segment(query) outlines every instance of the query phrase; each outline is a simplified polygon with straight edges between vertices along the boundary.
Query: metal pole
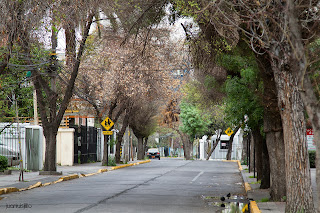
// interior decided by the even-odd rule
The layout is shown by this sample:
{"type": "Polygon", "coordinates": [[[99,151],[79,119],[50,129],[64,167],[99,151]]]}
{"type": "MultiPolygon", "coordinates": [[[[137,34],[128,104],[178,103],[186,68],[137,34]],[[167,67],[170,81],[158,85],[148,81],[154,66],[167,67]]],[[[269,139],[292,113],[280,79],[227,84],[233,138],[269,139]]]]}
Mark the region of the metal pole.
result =
{"type": "Polygon", "coordinates": [[[254,144],[254,157],[253,155],[254,162],[253,160],[254,166],[254,179],[255,177],[255,168],[256,170],[255,165],[255,155],[256,149],[255,151],[256,148],[254,144]]]}
{"type": "Polygon", "coordinates": [[[20,170],[19,181],[24,181],[23,172],[23,165],[22,154],[21,137],[19,122],[18,112],[17,99],[15,95],[14,94],[15,99],[15,103],[16,119],[17,124],[18,138],[19,147],[20,157],[20,170]]]}
{"type": "Polygon", "coordinates": [[[106,147],[107,151],[106,149],[107,156],[106,160],[107,164],[108,167],[109,152],[109,151],[110,137],[111,137],[109,134],[108,139],[108,140],[106,144],[106,147]]]}
{"type": "Polygon", "coordinates": [[[37,95],[35,87],[34,86],[33,93],[33,97],[34,111],[34,125],[38,125],[38,118],[37,103],[37,95]]]}
{"type": "MultiPolygon", "coordinates": [[[[131,157],[132,161],[134,161],[133,154],[133,147],[132,138],[132,134],[130,139],[131,147],[131,157]]],[[[143,147],[143,151],[144,149],[146,147],[143,147]]]]}
{"type": "Polygon", "coordinates": [[[249,150],[248,155],[249,161],[248,159],[249,165],[249,173],[250,173],[252,168],[250,167],[252,166],[251,163],[251,131],[249,134],[249,138],[248,142],[249,142],[248,150],[249,150]]]}

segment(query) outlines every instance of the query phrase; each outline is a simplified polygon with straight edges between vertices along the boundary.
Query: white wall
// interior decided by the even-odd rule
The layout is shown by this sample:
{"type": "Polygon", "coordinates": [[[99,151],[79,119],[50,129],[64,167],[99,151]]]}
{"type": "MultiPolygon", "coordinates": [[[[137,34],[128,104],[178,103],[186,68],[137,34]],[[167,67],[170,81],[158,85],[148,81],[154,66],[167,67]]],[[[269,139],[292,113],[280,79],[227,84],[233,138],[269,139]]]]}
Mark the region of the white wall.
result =
{"type": "MultiPolygon", "coordinates": [[[[74,162],[74,129],[72,128],[59,128],[57,136],[56,151],[56,163],[65,166],[72,166],[74,162]]],[[[46,146],[45,137],[42,138],[44,138],[43,147],[43,164],[45,160],[45,150],[46,146]]]]}
{"type": "MultiPolygon", "coordinates": [[[[243,143],[243,130],[239,129],[237,133],[235,135],[233,140],[233,144],[231,158],[233,160],[241,160],[241,159],[243,147],[242,141],[243,143]]],[[[213,144],[213,141],[215,141],[217,137],[217,135],[213,135],[210,139],[206,140],[208,139],[204,136],[200,141],[200,159],[203,160],[205,159],[207,155],[206,150],[207,152],[208,144],[210,143],[212,148],[213,144]]],[[[221,141],[220,141],[210,158],[211,159],[226,159],[226,157],[228,149],[220,149],[221,143],[221,141]]],[[[227,135],[221,135],[221,140],[225,140],[229,140],[230,137],[227,135]]]]}

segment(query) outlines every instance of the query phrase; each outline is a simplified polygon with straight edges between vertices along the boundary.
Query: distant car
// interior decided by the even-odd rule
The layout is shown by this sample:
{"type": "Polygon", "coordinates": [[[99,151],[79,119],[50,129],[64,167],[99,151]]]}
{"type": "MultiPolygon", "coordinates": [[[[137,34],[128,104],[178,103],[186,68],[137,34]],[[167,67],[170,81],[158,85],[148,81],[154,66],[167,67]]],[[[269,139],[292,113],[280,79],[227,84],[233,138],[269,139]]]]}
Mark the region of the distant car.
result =
{"type": "Polygon", "coordinates": [[[7,145],[3,144],[0,143],[0,155],[7,157],[8,161],[8,166],[14,166],[19,165],[20,161],[19,160],[19,153],[11,148],[10,149],[7,145]]]}
{"type": "Polygon", "coordinates": [[[151,149],[148,149],[147,153],[147,157],[149,157],[149,159],[153,159],[158,158],[160,161],[160,153],[158,149],[154,148],[149,148],[151,149]]]}

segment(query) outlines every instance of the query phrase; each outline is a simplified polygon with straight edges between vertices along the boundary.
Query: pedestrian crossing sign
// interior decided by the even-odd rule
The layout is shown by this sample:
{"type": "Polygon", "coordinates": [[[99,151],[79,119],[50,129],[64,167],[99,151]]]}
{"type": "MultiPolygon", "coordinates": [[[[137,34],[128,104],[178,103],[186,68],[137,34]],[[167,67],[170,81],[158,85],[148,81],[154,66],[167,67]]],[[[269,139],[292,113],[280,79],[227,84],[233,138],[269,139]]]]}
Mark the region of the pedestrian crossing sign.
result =
{"type": "Polygon", "coordinates": [[[229,127],[225,132],[228,136],[231,136],[233,134],[233,130],[229,127]]]}
{"type": "Polygon", "coordinates": [[[106,119],[101,122],[101,125],[107,130],[109,130],[114,124],[114,123],[108,116],[106,119]]]}

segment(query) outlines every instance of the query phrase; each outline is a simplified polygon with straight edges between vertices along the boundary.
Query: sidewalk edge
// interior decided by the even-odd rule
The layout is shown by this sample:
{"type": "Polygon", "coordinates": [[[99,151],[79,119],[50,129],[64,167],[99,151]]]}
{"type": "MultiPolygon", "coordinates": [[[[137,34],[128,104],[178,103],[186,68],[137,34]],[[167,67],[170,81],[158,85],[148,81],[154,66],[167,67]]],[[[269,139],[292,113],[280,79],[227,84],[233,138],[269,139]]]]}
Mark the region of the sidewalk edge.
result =
{"type": "MultiPolygon", "coordinates": [[[[242,165],[241,167],[241,162],[238,160],[223,160],[223,162],[237,162],[238,164],[239,170],[240,172],[244,183],[244,187],[247,194],[248,194],[248,192],[252,190],[252,189],[249,183],[247,182],[246,181],[244,175],[242,174],[243,170],[242,165]]],[[[257,201],[250,201],[250,212],[253,213],[261,213],[261,211],[258,206],[256,202],[257,201]]]]}
{"type": "MultiPolygon", "coordinates": [[[[11,187],[0,188],[0,195],[7,194],[14,192],[20,192],[24,191],[29,190],[40,187],[43,187],[55,184],[60,182],[67,181],[80,178],[83,177],[88,177],[90,176],[100,174],[108,171],[110,170],[106,169],[99,169],[96,173],[86,174],[81,174],[80,176],[77,174],[73,174],[65,176],[60,177],[59,179],[55,181],[42,184],[42,182],[38,182],[25,188],[21,188],[11,187]]],[[[151,162],[151,160],[147,160],[145,161],[137,162],[119,166],[111,167],[113,168],[109,171],[131,166],[133,166],[137,165],[151,162]]],[[[1,200],[5,197],[0,197],[0,201],[1,200]]]]}

